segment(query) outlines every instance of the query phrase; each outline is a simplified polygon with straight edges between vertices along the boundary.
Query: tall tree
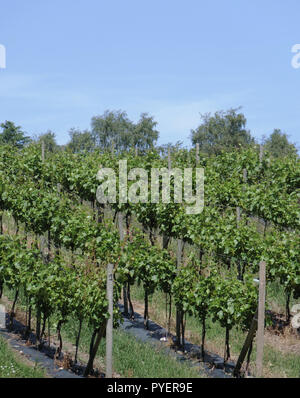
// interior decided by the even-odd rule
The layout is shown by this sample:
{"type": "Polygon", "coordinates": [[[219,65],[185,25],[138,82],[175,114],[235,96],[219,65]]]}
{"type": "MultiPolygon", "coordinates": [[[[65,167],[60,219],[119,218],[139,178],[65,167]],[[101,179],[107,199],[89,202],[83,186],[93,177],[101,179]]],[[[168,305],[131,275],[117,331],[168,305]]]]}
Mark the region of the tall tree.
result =
{"type": "Polygon", "coordinates": [[[126,111],[112,111],[106,110],[103,115],[93,117],[91,122],[92,128],[92,136],[95,142],[96,146],[106,149],[110,149],[113,144],[117,151],[129,150],[135,147],[143,151],[152,147],[158,139],[159,133],[156,129],[157,123],[152,116],[150,116],[146,113],[142,113],[139,120],[136,124],[129,120],[126,111]]]}
{"type": "Polygon", "coordinates": [[[153,147],[156,143],[159,136],[159,132],[155,129],[157,125],[157,121],[154,121],[154,117],[150,116],[146,113],[142,113],[139,122],[134,126],[133,135],[133,146],[134,146],[141,150],[145,150],[153,147]]]}
{"type": "Polygon", "coordinates": [[[85,151],[91,152],[95,147],[95,141],[90,131],[86,130],[82,131],[78,129],[72,128],[69,132],[70,140],[68,144],[67,143],[67,148],[73,152],[73,153],[77,153],[85,151]]]}
{"type": "Polygon", "coordinates": [[[2,132],[0,132],[0,144],[7,144],[15,146],[19,148],[22,148],[23,146],[31,141],[30,137],[26,136],[24,132],[22,131],[20,126],[16,126],[13,122],[9,121],[6,121],[0,125],[2,132]]]}
{"type": "Polygon", "coordinates": [[[268,151],[275,157],[295,156],[297,153],[297,149],[295,145],[295,144],[289,142],[287,134],[282,132],[280,129],[274,129],[273,133],[268,138],[264,140],[264,146],[267,151],[268,151]]]}
{"type": "Polygon", "coordinates": [[[199,143],[200,150],[204,153],[211,155],[220,153],[222,151],[226,151],[248,146],[254,143],[254,138],[251,136],[250,131],[245,128],[246,124],[246,119],[243,113],[238,113],[240,108],[230,109],[226,111],[217,111],[213,116],[211,113],[201,114],[202,122],[197,129],[191,131],[191,137],[193,145],[199,143]]]}
{"type": "Polygon", "coordinates": [[[46,131],[48,132],[39,135],[37,139],[37,142],[40,143],[43,141],[45,145],[45,148],[46,152],[57,152],[55,151],[59,150],[59,146],[56,141],[55,133],[50,130],[46,131]]]}
{"type": "Polygon", "coordinates": [[[125,150],[129,148],[131,143],[133,130],[134,128],[133,123],[129,120],[126,112],[122,111],[112,111],[106,110],[103,115],[93,117],[91,122],[92,128],[92,135],[96,145],[104,149],[110,149],[114,145],[117,150],[125,150]]]}

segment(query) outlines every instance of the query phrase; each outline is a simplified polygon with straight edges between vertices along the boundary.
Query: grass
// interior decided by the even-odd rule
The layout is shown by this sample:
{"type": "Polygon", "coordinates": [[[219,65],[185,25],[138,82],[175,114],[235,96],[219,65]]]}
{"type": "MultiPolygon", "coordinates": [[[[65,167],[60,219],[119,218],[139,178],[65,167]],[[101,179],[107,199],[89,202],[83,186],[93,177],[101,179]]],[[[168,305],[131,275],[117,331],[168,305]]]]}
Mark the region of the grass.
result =
{"type": "MultiPolygon", "coordinates": [[[[180,377],[194,377],[195,370],[188,368],[154,349],[150,345],[136,341],[133,337],[128,336],[124,331],[114,331],[114,370],[123,376],[138,377],[180,377]]],[[[281,350],[280,344],[284,344],[283,338],[278,342],[271,341],[265,343],[264,356],[264,377],[300,377],[300,355],[287,350],[281,350]]],[[[207,319],[206,349],[223,356],[225,337],[225,330],[217,323],[213,323],[211,319],[207,319]]],[[[285,314],[285,295],[282,287],[277,281],[268,285],[267,296],[269,309],[281,314],[285,314]]],[[[149,301],[151,319],[165,327],[165,295],[156,291],[149,301]]],[[[199,321],[195,318],[187,316],[185,338],[196,344],[201,345],[201,326],[199,321]]],[[[230,333],[231,355],[233,360],[237,359],[244,342],[246,334],[234,327],[230,333]]],[[[65,338],[74,342],[77,325],[72,319],[63,329],[65,338]]],[[[91,332],[86,326],[82,332],[81,349],[85,354],[88,350],[91,332]]],[[[141,287],[134,285],[131,292],[132,299],[143,305],[144,292],[141,287]]],[[[105,353],[105,343],[103,342],[100,347],[97,360],[102,364],[105,353]]],[[[255,371],[255,356],[256,348],[254,344],[250,365],[250,371],[255,371]]],[[[7,223],[10,230],[14,231],[14,225],[11,217],[7,217],[7,223]]],[[[175,333],[175,312],[173,307],[172,320],[172,332],[175,333]]],[[[291,305],[295,303],[292,298],[291,305]]]]}
{"type": "MultiPolygon", "coordinates": [[[[204,377],[197,370],[189,367],[188,365],[179,363],[170,355],[164,353],[150,344],[138,340],[123,331],[118,329],[113,332],[113,363],[114,371],[125,377],[144,378],[152,377],[155,378],[195,378],[204,377]]],[[[87,325],[83,325],[79,349],[83,352],[88,352],[91,335],[91,331],[87,325]]],[[[74,320],[70,320],[64,328],[63,334],[68,340],[75,341],[78,324],[74,320]]],[[[97,355],[98,360],[103,364],[105,356],[105,340],[102,340],[97,355]]]]}
{"type": "MultiPolygon", "coordinates": [[[[195,370],[185,364],[177,362],[174,358],[163,353],[149,344],[141,342],[121,330],[114,330],[114,350],[113,354],[114,364],[114,371],[124,377],[138,377],[142,378],[149,377],[206,377],[195,370]]],[[[271,344],[266,341],[264,351],[264,377],[300,377],[300,355],[292,352],[282,352],[276,342],[271,344]]],[[[223,357],[225,337],[224,328],[208,319],[207,324],[206,349],[223,357]]],[[[165,296],[161,292],[157,292],[149,299],[151,319],[165,327],[165,296]]],[[[185,338],[196,344],[201,345],[201,325],[197,318],[187,316],[185,338]]],[[[242,347],[247,334],[234,327],[230,333],[231,358],[236,361],[242,347]]],[[[272,302],[269,307],[276,306],[284,313],[284,294],[279,284],[269,286],[268,300],[272,302]],[[275,298],[279,300],[273,303],[275,298]]],[[[81,337],[79,358],[86,362],[91,334],[91,330],[87,326],[83,325],[81,337]]],[[[77,322],[72,319],[62,329],[64,341],[74,344],[78,326],[77,322]]],[[[141,286],[135,285],[131,287],[131,296],[139,305],[143,303],[144,292],[141,286]]],[[[105,346],[105,341],[101,342],[95,364],[104,370],[105,346]]],[[[256,346],[254,343],[250,365],[250,372],[255,373],[256,346]]],[[[175,309],[173,308],[171,328],[173,333],[175,332],[175,309]]],[[[24,311],[25,307],[22,304],[22,292],[19,298],[18,308],[24,311]]],[[[5,288],[5,294],[12,300],[13,292],[5,288]]],[[[280,344],[285,341],[283,336],[280,344]]]]}
{"type": "Polygon", "coordinates": [[[23,358],[20,357],[9,345],[4,338],[0,336],[0,378],[42,378],[46,377],[45,372],[41,368],[36,365],[26,364],[23,358]]]}
{"type": "MultiPolygon", "coordinates": [[[[187,364],[178,362],[174,357],[163,352],[149,343],[142,342],[123,331],[119,329],[114,331],[113,336],[113,370],[122,377],[145,378],[151,377],[156,378],[196,378],[206,377],[194,368],[188,366],[187,364]]],[[[75,343],[78,326],[78,322],[71,318],[62,328],[63,343],[67,350],[75,343]]],[[[83,322],[80,342],[78,358],[81,362],[86,363],[92,331],[85,322],[83,322]]],[[[95,361],[95,365],[100,367],[103,372],[105,369],[105,338],[101,343],[95,361]]],[[[23,294],[20,292],[17,306],[17,310],[25,311],[23,294]]],[[[14,292],[5,287],[4,293],[11,301],[13,298],[14,292]]],[[[55,330],[50,331],[55,335],[55,330]]]]}
{"type": "MultiPolygon", "coordinates": [[[[278,348],[265,342],[265,346],[263,367],[264,365],[264,377],[300,377],[300,355],[295,353],[282,352],[278,346],[278,348]]],[[[219,354],[223,358],[225,341],[225,330],[217,323],[213,323],[211,319],[207,319],[206,350],[219,354]]],[[[165,295],[160,292],[156,292],[149,298],[150,312],[150,318],[154,321],[164,326],[166,325],[165,305],[165,295]]],[[[283,290],[279,284],[275,283],[270,285],[268,298],[270,308],[275,307],[284,313],[285,303],[285,296],[283,290]]],[[[186,339],[196,344],[201,345],[201,325],[198,319],[193,317],[187,316],[186,321],[186,330],[185,335],[186,339]]],[[[230,333],[230,338],[231,356],[233,360],[237,359],[246,338],[246,334],[237,328],[233,328],[230,333]]],[[[131,289],[131,298],[141,304],[143,304],[144,293],[142,287],[135,284],[131,289]]],[[[254,342],[251,358],[250,367],[250,371],[255,372],[255,360],[256,346],[254,342]]],[[[173,308],[172,313],[171,332],[175,334],[175,308],[173,308]]],[[[282,343],[284,343],[284,337],[282,337],[282,343]]]]}

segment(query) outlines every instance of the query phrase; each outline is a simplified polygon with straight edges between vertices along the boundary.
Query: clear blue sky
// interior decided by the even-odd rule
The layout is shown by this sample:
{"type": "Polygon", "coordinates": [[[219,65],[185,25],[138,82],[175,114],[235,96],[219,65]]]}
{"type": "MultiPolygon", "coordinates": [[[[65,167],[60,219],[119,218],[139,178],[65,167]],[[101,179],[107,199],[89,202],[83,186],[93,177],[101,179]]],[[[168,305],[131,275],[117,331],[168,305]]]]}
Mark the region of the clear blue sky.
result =
{"type": "Polygon", "coordinates": [[[293,69],[291,65],[293,44],[300,43],[300,0],[254,0],[250,1],[234,0],[147,0],[58,0],[11,0],[1,2],[0,21],[0,43],[5,45],[7,53],[7,68],[0,70],[0,121],[11,120],[20,125],[30,135],[43,133],[49,129],[54,131],[60,144],[66,143],[70,127],[89,128],[91,117],[102,113],[107,109],[127,111],[129,118],[137,122],[141,112],[148,112],[156,118],[160,132],[160,144],[180,140],[189,145],[190,128],[195,128],[200,122],[200,113],[241,106],[248,121],[248,127],[256,138],[270,134],[274,128],[279,128],[290,135],[290,140],[300,145],[300,69],[293,69]]]}

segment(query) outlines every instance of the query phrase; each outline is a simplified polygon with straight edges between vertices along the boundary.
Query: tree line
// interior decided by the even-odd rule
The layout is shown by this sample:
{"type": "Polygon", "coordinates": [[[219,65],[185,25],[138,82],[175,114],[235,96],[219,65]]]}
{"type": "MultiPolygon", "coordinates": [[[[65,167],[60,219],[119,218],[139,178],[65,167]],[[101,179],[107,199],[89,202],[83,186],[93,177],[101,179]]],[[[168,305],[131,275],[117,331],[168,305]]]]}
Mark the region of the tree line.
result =
{"type": "MultiPolygon", "coordinates": [[[[69,142],[65,145],[58,145],[55,133],[50,130],[46,132],[33,137],[28,136],[21,128],[11,121],[6,121],[0,124],[0,144],[10,144],[16,147],[21,148],[36,142],[44,142],[46,151],[51,153],[64,150],[74,153],[91,152],[97,149],[113,149],[117,152],[127,151],[134,148],[141,153],[155,147],[163,154],[171,147],[175,149],[183,145],[180,141],[175,144],[169,143],[161,146],[157,146],[159,135],[154,117],[146,113],[142,113],[137,123],[132,122],[125,111],[117,111],[107,110],[102,114],[91,118],[91,129],[81,130],[77,128],[71,128],[69,132],[69,142]]],[[[245,115],[240,111],[241,108],[232,108],[226,111],[222,110],[213,114],[209,113],[201,114],[201,121],[198,127],[190,131],[190,138],[193,146],[199,144],[200,153],[205,156],[212,156],[231,151],[246,148],[257,145],[256,140],[246,126],[247,122],[245,115]]],[[[277,128],[267,137],[263,137],[263,144],[266,150],[275,157],[290,156],[297,156],[297,149],[296,144],[290,142],[286,133],[277,128]]]]}

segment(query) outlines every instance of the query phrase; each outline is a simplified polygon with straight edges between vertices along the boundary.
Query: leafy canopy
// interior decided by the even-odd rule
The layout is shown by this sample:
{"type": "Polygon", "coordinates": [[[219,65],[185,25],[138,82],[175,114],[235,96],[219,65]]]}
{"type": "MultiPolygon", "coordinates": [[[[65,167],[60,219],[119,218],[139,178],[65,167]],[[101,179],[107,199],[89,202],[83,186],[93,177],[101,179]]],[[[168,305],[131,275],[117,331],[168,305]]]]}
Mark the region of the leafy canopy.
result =
{"type": "Polygon", "coordinates": [[[191,137],[193,145],[199,142],[200,151],[209,155],[215,155],[219,154],[223,151],[231,151],[237,148],[246,147],[254,144],[254,139],[251,135],[249,130],[245,129],[246,123],[246,119],[243,113],[238,113],[239,108],[235,109],[230,109],[227,111],[217,111],[213,116],[210,113],[202,114],[202,122],[195,130],[191,130],[191,137]]]}

